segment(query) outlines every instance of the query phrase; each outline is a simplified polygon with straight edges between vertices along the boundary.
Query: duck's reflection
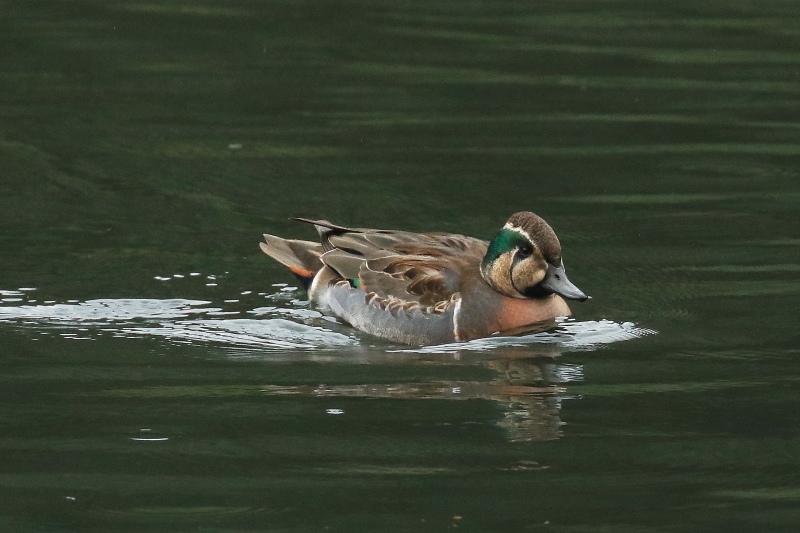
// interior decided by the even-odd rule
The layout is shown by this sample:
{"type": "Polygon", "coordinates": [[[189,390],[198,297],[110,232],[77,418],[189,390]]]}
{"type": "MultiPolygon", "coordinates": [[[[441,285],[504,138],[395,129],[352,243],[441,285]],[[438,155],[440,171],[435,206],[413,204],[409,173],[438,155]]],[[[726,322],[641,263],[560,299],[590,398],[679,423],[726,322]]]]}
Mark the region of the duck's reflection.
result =
{"type": "Polygon", "coordinates": [[[513,441],[553,440],[560,437],[562,422],[560,417],[561,403],[566,391],[564,386],[565,382],[582,380],[582,367],[578,365],[559,364],[551,357],[539,357],[537,358],[504,359],[489,361],[488,366],[497,372],[497,376],[490,384],[494,390],[487,398],[494,401],[503,412],[503,417],[496,424],[505,430],[508,438],[513,441]]]}
{"type": "Polygon", "coordinates": [[[367,384],[296,386],[265,386],[261,392],[272,395],[304,395],[320,397],[349,397],[366,398],[458,400],[482,399],[494,402],[502,414],[495,424],[504,430],[510,441],[534,441],[551,440],[560,438],[562,422],[560,416],[561,403],[566,394],[565,383],[582,380],[582,369],[580,365],[560,364],[555,361],[559,353],[551,349],[536,352],[527,347],[495,351],[490,356],[472,353],[453,353],[435,360],[428,354],[415,361],[426,365],[435,364],[477,365],[492,369],[493,378],[488,381],[462,381],[452,380],[389,384],[367,384]]]}

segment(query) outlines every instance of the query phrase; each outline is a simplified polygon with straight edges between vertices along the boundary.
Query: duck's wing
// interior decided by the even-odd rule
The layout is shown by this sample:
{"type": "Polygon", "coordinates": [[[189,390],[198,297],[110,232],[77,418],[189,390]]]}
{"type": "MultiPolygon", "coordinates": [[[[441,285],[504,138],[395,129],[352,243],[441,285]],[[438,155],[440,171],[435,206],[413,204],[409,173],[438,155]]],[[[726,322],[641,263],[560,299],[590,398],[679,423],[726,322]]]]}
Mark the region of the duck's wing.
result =
{"type": "Polygon", "coordinates": [[[458,290],[459,269],[457,265],[446,264],[424,255],[396,254],[364,261],[359,272],[359,286],[365,292],[371,292],[385,298],[394,298],[404,301],[413,302],[426,306],[434,306],[443,301],[449,300],[458,290]]]}
{"type": "Polygon", "coordinates": [[[449,301],[458,290],[460,276],[467,270],[477,270],[481,260],[486,251],[487,243],[478,239],[453,234],[421,234],[399,231],[343,227],[321,220],[298,219],[315,225],[320,235],[322,248],[326,251],[320,257],[321,262],[336,272],[353,287],[367,293],[373,293],[380,298],[418,304],[424,307],[432,307],[442,302],[449,301]]]}

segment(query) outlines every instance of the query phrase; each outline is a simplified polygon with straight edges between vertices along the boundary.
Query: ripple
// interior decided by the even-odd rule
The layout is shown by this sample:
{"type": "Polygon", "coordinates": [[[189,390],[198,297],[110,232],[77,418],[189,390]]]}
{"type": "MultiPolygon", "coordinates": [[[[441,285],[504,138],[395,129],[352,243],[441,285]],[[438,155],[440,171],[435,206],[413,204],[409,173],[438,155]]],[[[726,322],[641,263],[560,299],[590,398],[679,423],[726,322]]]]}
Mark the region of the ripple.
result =
{"type": "MultiPolygon", "coordinates": [[[[0,305],[0,322],[17,323],[27,327],[34,326],[64,330],[60,335],[71,340],[93,340],[102,334],[111,334],[115,337],[134,338],[149,337],[164,338],[179,344],[211,343],[247,348],[281,348],[304,349],[334,347],[358,344],[356,339],[303,321],[320,319],[323,315],[313,310],[276,307],[260,307],[246,312],[254,314],[260,318],[239,318],[243,311],[227,311],[209,301],[182,299],[97,299],[83,302],[42,305],[0,305]]],[[[222,302],[222,306],[239,303],[238,299],[234,302],[222,302]]]]}
{"type": "Polygon", "coordinates": [[[220,343],[243,347],[274,348],[296,348],[303,349],[353,345],[357,344],[356,339],[315,326],[311,326],[284,319],[230,319],[228,320],[209,320],[183,321],[170,324],[163,324],[158,327],[126,328],[119,331],[117,336],[155,336],[164,337],[179,343],[220,343]]]}
{"type": "Polygon", "coordinates": [[[561,319],[558,323],[558,327],[554,330],[519,336],[498,336],[476,339],[472,341],[411,348],[395,351],[402,352],[429,353],[451,353],[465,351],[486,351],[504,347],[519,347],[541,345],[551,345],[571,351],[586,351],[593,350],[602,345],[634,339],[657,333],[655,330],[638,327],[630,322],[619,323],[605,319],[598,321],[577,321],[573,319],[561,319]]]}
{"type": "MultiPolygon", "coordinates": [[[[0,322],[12,323],[27,328],[55,329],[63,339],[82,341],[93,340],[105,335],[123,338],[161,338],[177,344],[216,344],[246,351],[240,355],[253,354],[253,350],[310,350],[360,346],[381,348],[372,344],[383,342],[371,337],[365,340],[353,329],[341,326],[335,319],[310,308],[308,302],[295,299],[293,292],[297,289],[283,284],[272,294],[263,296],[275,304],[270,306],[248,305],[240,296],[216,301],[185,299],[97,299],[80,302],[33,304],[20,289],[3,291],[4,298],[0,302],[0,322]]],[[[561,319],[553,330],[518,336],[497,336],[465,342],[408,348],[385,345],[391,349],[377,351],[392,354],[450,354],[455,355],[521,348],[529,358],[537,350],[540,355],[551,357],[565,351],[580,351],[593,350],[602,345],[639,338],[656,332],[627,322],[619,323],[610,320],[588,321],[561,319]]]]}
{"type": "Polygon", "coordinates": [[[129,321],[137,319],[169,319],[180,318],[223,310],[219,308],[199,307],[212,304],[208,301],[179,299],[96,299],[77,303],[40,305],[0,306],[0,320],[20,320],[25,319],[64,324],[76,323],[87,324],[102,324],[110,322],[129,321]]]}

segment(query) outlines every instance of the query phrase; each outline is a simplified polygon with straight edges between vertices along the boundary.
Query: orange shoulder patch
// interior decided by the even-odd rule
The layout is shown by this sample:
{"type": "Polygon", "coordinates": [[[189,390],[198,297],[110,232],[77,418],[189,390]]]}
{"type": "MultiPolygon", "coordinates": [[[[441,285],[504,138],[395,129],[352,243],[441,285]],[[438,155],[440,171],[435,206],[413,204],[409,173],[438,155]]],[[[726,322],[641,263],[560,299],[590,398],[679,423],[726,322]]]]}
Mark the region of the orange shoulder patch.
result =
{"type": "Polygon", "coordinates": [[[309,278],[313,278],[316,274],[316,272],[297,266],[290,266],[289,268],[292,273],[299,276],[309,278]]]}

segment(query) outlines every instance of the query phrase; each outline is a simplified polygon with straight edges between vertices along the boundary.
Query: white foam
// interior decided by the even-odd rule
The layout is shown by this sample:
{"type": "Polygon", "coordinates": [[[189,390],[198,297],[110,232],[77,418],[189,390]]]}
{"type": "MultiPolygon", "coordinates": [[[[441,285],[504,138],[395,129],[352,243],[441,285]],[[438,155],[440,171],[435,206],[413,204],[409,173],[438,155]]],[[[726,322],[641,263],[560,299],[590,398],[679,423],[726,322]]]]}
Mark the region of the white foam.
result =
{"type": "Polygon", "coordinates": [[[565,319],[560,322],[558,327],[554,330],[527,335],[517,336],[499,336],[477,339],[471,341],[419,347],[394,351],[403,352],[430,353],[452,353],[466,350],[481,351],[486,351],[505,346],[551,345],[571,351],[593,350],[602,345],[633,339],[657,333],[653,330],[640,328],[629,322],[619,323],[605,319],[598,321],[577,321],[570,319],[565,319]]]}
{"type": "Polygon", "coordinates": [[[173,323],[164,323],[157,327],[124,328],[118,331],[121,336],[159,336],[178,341],[213,343],[263,348],[321,348],[335,346],[356,345],[357,341],[353,338],[318,327],[306,325],[283,319],[236,319],[222,320],[205,319],[193,321],[181,321],[173,323]]]}
{"type": "Polygon", "coordinates": [[[20,291],[16,290],[0,290],[0,296],[20,296],[24,294],[20,291]]]}
{"type": "Polygon", "coordinates": [[[309,319],[314,318],[323,318],[323,314],[318,311],[310,309],[283,308],[271,306],[259,307],[247,312],[258,316],[262,316],[270,314],[276,314],[292,316],[309,319]]]}
{"type": "Polygon", "coordinates": [[[162,337],[177,343],[216,343],[245,348],[294,348],[303,349],[332,347],[358,344],[355,338],[319,327],[298,323],[297,318],[310,319],[322,316],[318,312],[305,309],[265,308],[276,318],[249,319],[233,318],[213,318],[240,314],[240,311],[224,311],[220,308],[211,306],[209,301],[180,299],[98,299],[74,304],[0,306],[0,321],[16,322],[22,325],[66,329],[58,334],[63,338],[73,340],[92,340],[103,332],[112,333],[114,337],[162,337]],[[287,316],[296,320],[288,320],[279,316],[287,316]],[[87,326],[95,328],[94,334],[87,326]]]}
{"type": "Polygon", "coordinates": [[[43,305],[0,306],[0,320],[19,320],[30,319],[44,322],[66,324],[101,324],[111,322],[129,321],[137,319],[156,319],[185,318],[192,315],[221,311],[221,308],[198,307],[207,305],[212,302],[197,300],[173,299],[97,299],[79,303],[43,305]]]}
{"type": "MultiPolygon", "coordinates": [[[[20,293],[16,291],[1,291],[8,301],[0,303],[0,321],[16,323],[21,327],[39,327],[45,329],[59,329],[62,338],[73,340],[92,340],[105,332],[117,337],[161,337],[176,343],[215,343],[244,349],[313,349],[360,345],[358,333],[348,330],[341,333],[329,329],[338,321],[309,308],[307,302],[294,299],[246,311],[225,311],[206,300],[172,299],[99,299],[37,305],[28,302],[17,306],[20,293]]],[[[469,352],[483,352],[508,347],[540,348],[555,351],[582,351],[655,333],[651,330],[638,327],[629,322],[620,323],[609,320],[583,321],[564,319],[553,330],[522,336],[496,336],[464,342],[389,350],[385,353],[398,357],[400,352],[411,354],[451,354],[454,359],[469,352]]],[[[562,380],[567,381],[580,377],[565,375],[562,380]]],[[[279,295],[287,295],[280,288],[272,297],[279,295]]]]}

